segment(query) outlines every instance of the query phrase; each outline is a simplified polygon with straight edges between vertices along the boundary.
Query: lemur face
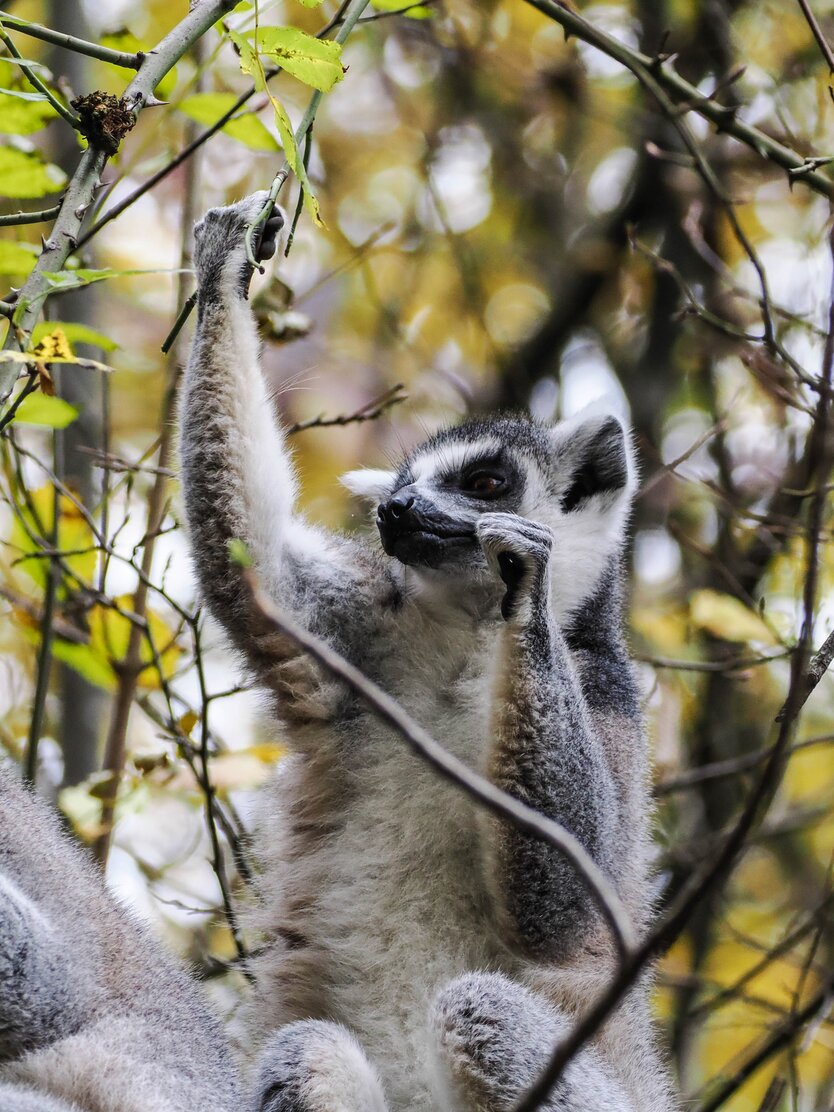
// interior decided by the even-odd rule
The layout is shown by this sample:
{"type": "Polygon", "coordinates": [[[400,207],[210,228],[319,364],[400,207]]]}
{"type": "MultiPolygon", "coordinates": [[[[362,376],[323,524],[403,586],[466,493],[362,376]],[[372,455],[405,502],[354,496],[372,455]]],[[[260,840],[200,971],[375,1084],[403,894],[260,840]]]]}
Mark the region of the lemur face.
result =
{"type": "Polygon", "coordinates": [[[590,561],[599,566],[620,542],[634,484],[634,471],[627,434],[614,416],[581,417],[549,427],[519,416],[473,421],[440,432],[409,453],[397,471],[358,471],[342,477],[347,488],[377,503],[376,523],[385,552],[406,565],[458,573],[485,569],[485,561],[476,537],[475,524],[480,514],[499,512],[520,515],[551,526],[566,574],[571,574],[570,561],[590,561]]]}

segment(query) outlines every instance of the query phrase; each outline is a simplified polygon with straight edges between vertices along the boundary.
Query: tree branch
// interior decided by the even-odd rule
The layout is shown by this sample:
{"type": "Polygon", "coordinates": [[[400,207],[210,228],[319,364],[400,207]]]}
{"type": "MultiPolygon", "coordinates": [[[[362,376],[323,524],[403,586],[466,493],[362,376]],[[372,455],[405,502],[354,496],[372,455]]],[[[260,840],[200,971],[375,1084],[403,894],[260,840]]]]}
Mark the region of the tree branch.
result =
{"type": "Polygon", "coordinates": [[[819,172],[817,160],[807,158],[739,118],[735,109],[723,106],[680,76],[667,62],[633,49],[591,23],[561,0],[525,0],[532,6],[562,26],[566,32],[595,47],[624,66],[640,80],[648,72],[678,107],[693,111],[713,123],[717,129],[730,135],[753,150],[761,157],[777,165],[789,174],[791,182],[800,180],[816,192],[830,199],[834,199],[834,181],[819,172]]]}
{"type": "Polygon", "coordinates": [[[4,227],[25,225],[43,222],[51,219],[59,213],[61,205],[57,205],[43,210],[28,212],[23,211],[5,215],[0,215],[0,227],[4,227]]]}
{"type": "Polygon", "coordinates": [[[144,57],[142,53],[131,54],[106,47],[30,22],[22,18],[3,12],[2,23],[23,34],[123,68],[138,70],[144,57]]]}
{"type": "MultiPolygon", "coordinates": [[[[6,341],[6,346],[18,346],[21,351],[39,315],[43,303],[49,291],[49,273],[61,270],[77,243],[83,217],[91,201],[108,155],[91,144],[82,156],[64,195],[57,219],[32,272],[18,295],[16,311],[6,341]]],[[[139,71],[127,87],[123,99],[136,116],[147,103],[160,81],[195,42],[234,4],[234,0],[199,0],[188,14],[159,44],[156,49],[144,56],[139,71]]],[[[7,397],[17,376],[17,368],[14,364],[0,365],[0,400],[7,397]]]]}

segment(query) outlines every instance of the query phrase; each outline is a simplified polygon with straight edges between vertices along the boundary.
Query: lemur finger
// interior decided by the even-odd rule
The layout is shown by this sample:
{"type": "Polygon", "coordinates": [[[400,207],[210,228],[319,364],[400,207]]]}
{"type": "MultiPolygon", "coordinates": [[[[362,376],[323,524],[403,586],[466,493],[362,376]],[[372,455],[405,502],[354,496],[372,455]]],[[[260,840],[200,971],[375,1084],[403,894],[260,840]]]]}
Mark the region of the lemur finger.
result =
{"type": "Polygon", "coordinates": [[[499,573],[507,588],[500,606],[502,618],[507,622],[516,613],[520,588],[526,571],[523,561],[517,556],[508,552],[501,552],[497,558],[499,573]]]}
{"type": "Polygon", "coordinates": [[[508,621],[521,613],[520,601],[523,591],[534,582],[536,569],[543,571],[547,564],[552,546],[552,533],[548,527],[513,514],[499,513],[489,513],[481,516],[476,527],[482,548],[489,563],[508,588],[500,604],[502,617],[508,621]]]}
{"type": "Polygon", "coordinates": [[[255,254],[258,261],[264,261],[273,257],[277,249],[278,241],[281,231],[285,225],[285,214],[280,208],[275,207],[264,225],[261,239],[255,254]]]}

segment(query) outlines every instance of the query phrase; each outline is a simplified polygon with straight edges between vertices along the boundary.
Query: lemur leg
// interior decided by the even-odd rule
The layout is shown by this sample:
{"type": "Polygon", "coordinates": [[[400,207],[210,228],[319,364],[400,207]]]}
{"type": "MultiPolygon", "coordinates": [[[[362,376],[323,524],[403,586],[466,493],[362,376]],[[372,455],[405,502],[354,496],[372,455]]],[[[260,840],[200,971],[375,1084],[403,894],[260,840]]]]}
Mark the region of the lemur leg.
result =
{"type": "MultiPolygon", "coordinates": [[[[439,994],[430,1016],[449,1090],[450,1106],[462,1112],[510,1112],[544,1067],[558,1042],[569,1030],[568,1020],[539,996],[505,976],[494,973],[471,973],[456,979],[439,994]]],[[[633,1105],[606,1070],[594,1048],[582,1050],[569,1065],[541,1112],[633,1112],[633,1105]]]]}
{"type": "Polygon", "coordinates": [[[84,1023],[86,1014],[82,995],[73,978],[58,929],[9,877],[0,872],[0,1010],[0,1061],[18,1057],[31,1050],[69,1034],[84,1023]]]}
{"type": "Polygon", "coordinates": [[[290,1024],[280,1029],[269,1041],[261,1057],[254,1108],[255,1112],[388,1112],[380,1081],[355,1038],[342,1026],[329,1022],[308,1020],[290,1024]]]}
{"type": "MultiPolygon", "coordinates": [[[[563,637],[552,616],[549,595],[552,538],[548,527],[508,513],[486,513],[477,521],[478,536],[489,564],[508,586],[501,610],[505,619],[492,698],[492,744],[487,756],[487,774],[496,785],[568,828],[603,868],[616,837],[617,811],[613,778],[602,746],[593,733],[580,686],[563,637]]],[[[499,932],[505,940],[532,958],[565,961],[579,949],[593,921],[594,910],[583,884],[571,865],[553,848],[503,822],[484,817],[485,878],[493,898],[499,932]]]]}

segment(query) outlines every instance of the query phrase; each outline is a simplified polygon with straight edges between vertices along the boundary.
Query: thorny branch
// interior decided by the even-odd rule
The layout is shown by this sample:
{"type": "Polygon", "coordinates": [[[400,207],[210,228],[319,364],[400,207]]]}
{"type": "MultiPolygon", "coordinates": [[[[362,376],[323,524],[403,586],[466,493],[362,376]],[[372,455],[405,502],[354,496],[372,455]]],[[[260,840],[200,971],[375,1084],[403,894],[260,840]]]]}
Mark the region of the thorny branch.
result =
{"type": "MultiPolygon", "coordinates": [[[[6,346],[16,346],[21,350],[38,317],[50,287],[47,275],[61,270],[77,243],[84,215],[91,203],[108,155],[91,143],[82,156],[65,192],[57,219],[32,272],[19,292],[13,321],[14,327],[9,329],[6,346]]],[[[233,0],[199,0],[180,23],[150,52],[142,60],[139,70],[124,92],[123,101],[137,115],[152,99],[154,90],[161,80],[185,53],[233,4],[233,0]]],[[[0,398],[8,397],[17,376],[16,367],[0,365],[0,398]]]]}

